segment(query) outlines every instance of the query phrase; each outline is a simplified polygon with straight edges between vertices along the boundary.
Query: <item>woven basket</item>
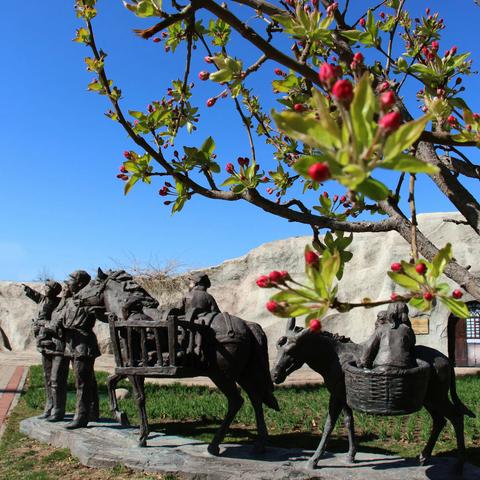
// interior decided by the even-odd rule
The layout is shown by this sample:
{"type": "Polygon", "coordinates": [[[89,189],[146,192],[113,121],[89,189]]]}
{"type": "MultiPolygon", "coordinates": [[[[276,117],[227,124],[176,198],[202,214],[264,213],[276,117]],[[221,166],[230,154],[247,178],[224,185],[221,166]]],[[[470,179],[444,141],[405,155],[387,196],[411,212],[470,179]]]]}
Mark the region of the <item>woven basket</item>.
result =
{"type": "Polygon", "coordinates": [[[383,372],[367,369],[357,368],[354,362],[349,363],[344,366],[347,403],[351,408],[365,413],[381,415],[403,415],[412,413],[421,409],[428,385],[428,380],[430,372],[430,364],[417,359],[417,367],[396,372],[383,372]]]}

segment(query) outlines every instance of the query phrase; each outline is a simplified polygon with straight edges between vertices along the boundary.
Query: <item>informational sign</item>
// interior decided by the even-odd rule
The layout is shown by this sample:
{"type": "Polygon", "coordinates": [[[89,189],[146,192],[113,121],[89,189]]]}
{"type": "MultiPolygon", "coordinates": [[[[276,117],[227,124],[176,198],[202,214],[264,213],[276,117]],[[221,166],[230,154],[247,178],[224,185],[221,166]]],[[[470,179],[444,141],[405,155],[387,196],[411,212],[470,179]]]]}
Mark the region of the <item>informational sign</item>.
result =
{"type": "Polygon", "coordinates": [[[417,335],[428,335],[429,333],[429,317],[427,316],[422,316],[420,317],[414,317],[410,319],[414,333],[417,335]]]}

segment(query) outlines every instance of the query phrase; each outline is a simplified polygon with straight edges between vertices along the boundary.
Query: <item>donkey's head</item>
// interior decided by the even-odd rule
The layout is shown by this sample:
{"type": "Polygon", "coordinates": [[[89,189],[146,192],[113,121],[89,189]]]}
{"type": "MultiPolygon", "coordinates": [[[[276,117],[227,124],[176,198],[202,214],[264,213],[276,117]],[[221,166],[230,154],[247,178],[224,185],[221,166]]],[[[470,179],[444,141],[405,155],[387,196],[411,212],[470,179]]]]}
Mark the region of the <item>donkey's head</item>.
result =
{"type": "Polygon", "coordinates": [[[305,340],[310,333],[309,329],[303,329],[295,326],[296,321],[294,317],[287,321],[285,336],[280,337],[277,343],[277,357],[271,373],[272,379],[275,384],[281,384],[286,378],[290,374],[301,367],[305,362],[304,350],[305,344],[305,340]]]}

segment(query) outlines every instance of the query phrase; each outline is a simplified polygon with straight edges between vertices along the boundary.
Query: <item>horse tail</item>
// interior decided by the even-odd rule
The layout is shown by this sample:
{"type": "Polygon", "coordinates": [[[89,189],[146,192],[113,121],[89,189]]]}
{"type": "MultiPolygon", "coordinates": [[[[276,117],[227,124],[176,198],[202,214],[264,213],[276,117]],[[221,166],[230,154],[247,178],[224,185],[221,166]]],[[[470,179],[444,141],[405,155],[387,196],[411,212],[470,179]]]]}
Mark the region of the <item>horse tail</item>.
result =
{"type": "Polygon", "coordinates": [[[270,372],[268,353],[268,347],[267,338],[261,326],[252,322],[245,322],[254,339],[253,346],[252,360],[261,378],[261,381],[263,385],[263,395],[262,399],[263,403],[274,410],[279,411],[280,408],[274,394],[274,387],[270,372]]]}
{"type": "Polygon", "coordinates": [[[451,374],[450,391],[452,400],[455,406],[462,414],[472,418],[477,416],[465,405],[463,403],[458,396],[456,390],[456,378],[454,368],[451,364],[451,374]]]}

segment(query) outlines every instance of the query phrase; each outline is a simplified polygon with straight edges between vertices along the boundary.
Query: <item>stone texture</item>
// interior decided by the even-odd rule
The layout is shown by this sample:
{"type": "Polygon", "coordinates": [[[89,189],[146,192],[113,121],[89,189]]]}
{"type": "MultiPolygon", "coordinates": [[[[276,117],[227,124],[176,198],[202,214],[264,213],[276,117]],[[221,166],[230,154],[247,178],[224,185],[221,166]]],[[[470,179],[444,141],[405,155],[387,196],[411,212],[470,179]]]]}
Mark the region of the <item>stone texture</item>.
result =
{"type": "MultiPolygon", "coordinates": [[[[266,311],[265,304],[273,290],[257,288],[255,281],[258,276],[274,270],[288,270],[295,278],[302,279],[304,275],[303,253],[305,245],[311,241],[311,237],[296,237],[273,242],[262,245],[243,256],[204,270],[210,277],[213,285],[210,291],[216,298],[221,309],[262,325],[268,336],[271,362],[275,355],[275,342],[283,333],[285,322],[266,311]]],[[[354,253],[354,259],[347,265],[339,296],[343,300],[357,301],[366,298],[388,298],[394,287],[386,272],[392,262],[409,256],[409,246],[396,232],[355,234],[350,250],[354,253]]],[[[463,265],[472,265],[471,272],[480,274],[478,259],[480,240],[471,227],[442,221],[446,218],[461,218],[459,214],[451,213],[420,214],[418,220],[421,230],[440,248],[450,241],[453,245],[455,258],[463,265]]],[[[35,313],[35,304],[24,296],[20,284],[9,282],[0,282],[0,326],[7,336],[14,352],[35,348],[30,326],[35,313]]],[[[373,332],[374,320],[378,309],[360,309],[344,314],[334,313],[323,321],[324,327],[331,331],[347,335],[357,342],[365,340],[373,332]]],[[[438,305],[431,314],[429,335],[417,335],[417,343],[431,346],[447,353],[447,324],[449,313],[442,305],[438,305]]],[[[95,328],[102,353],[110,352],[108,326],[98,322],[95,328]]],[[[157,295],[161,304],[171,304],[182,296],[181,288],[166,288],[157,295]]],[[[39,288],[41,284],[28,284],[34,288],[39,288]]]]}
{"type": "MultiPolygon", "coordinates": [[[[53,424],[34,418],[22,420],[19,431],[35,439],[56,446],[70,449],[71,453],[87,466],[110,468],[121,464],[133,469],[150,472],[178,474],[182,479],[203,480],[235,480],[242,477],[251,480],[279,480],[283,479],[310,480],[316,479],[331,480],[356,479],[381,480],[422,480],[426,479],[445,480],[455,479],[452,470],[454,460],[450,458],[434,458],[431,465],[423,467],[417,466],[414,460],[368,453],[359,453],[355,465],[345,464],[345,455],[339,454],[334,455],[328,454],[321,460],[320,469],[308,470],[304,466],[311,452],[294,449],[269,448],[266,454],[253,457],[249,446],[230,444],[224,445],[219,457],[210,456],[206,450],[206,444],[200,441],[167,435],[155,432],[150,434],[147,448],[139,448],[136,444],[136,436],[133,428],[123,428],[109,422],[94,424],[94,427],[70,431],[64,429],[64,423],[53,424]]],[[[462,480],[472,480],[480,478],[480,469],[467,463],[462,480]]]]}

